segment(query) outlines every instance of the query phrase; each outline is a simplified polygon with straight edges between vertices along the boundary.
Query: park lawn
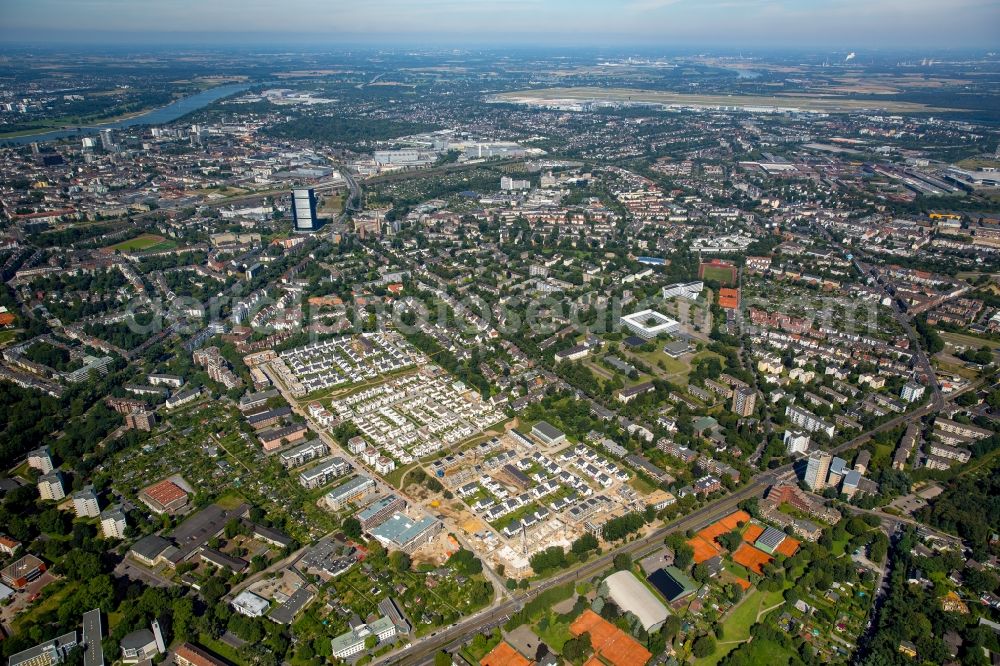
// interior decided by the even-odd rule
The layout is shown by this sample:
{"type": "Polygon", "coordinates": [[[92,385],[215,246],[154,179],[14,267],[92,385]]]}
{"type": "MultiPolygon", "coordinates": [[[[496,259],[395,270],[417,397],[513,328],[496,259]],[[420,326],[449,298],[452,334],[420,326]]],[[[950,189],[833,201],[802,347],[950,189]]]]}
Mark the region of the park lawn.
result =
{"type": "Polygon", "coordinates": [[[555,620],[557,614],[550,612],[548,616],[548,623],[544,631],[540,626],[541,623],[537,623],[532,627],[539,637],[551,648],[557,653],[561,653],[564,645],[572,636],[570,632],[568,623],[559,622],[555,620]]]}
{"type": "Polygon", "coordinates": [[[653,493],[657,488],[644,479],[637,475],[629,479],[629,484],[637,491],[645,495],[653,493]]]}
{"type": "Polygon", "coordinates": [[[751,642],[750,647],[750,663],[759,664],[766,664],[770,666],[780,666],[788,664],[793,654],[777,643],[767,640],[756,640],[751,642]]]}
{"type": "Polygon", "coordinates": [[[15,340],[20,330],[20,329],[16,330],[8,330],[0,331],[0,346],[3,346],[15,340]]]}
{"type": "Polygon", "coordinates": [[[245,663],[236,649],[220,640],[215,639],[206,633],[200,633],[198,642],[209,651],[239,666],[241,666],[245,663]]]}
{"type": "Polygon", "coordinates": [[[246,501],[242,496],[236,493],[229,492],[219,497],[215,503],[224,509],[231,510],[236,508],[246,501]]]}
{"type": "Polygon", "coordinates": [[[658,375],[662,378],[670,380],[681,385],[686,384],[693,362],[697,359],[720,355],[707,350],[696,353],[690,358],[690,362],[670,357],[662,349],[663,343],[656,341],[657,349],[652,352],[638,352],[630,351],[626,352],[626,356],[631,355],[645,363],[658,375]],[[662,360],[663,368],[659,367],[662,360]]]}
{"type": "Polygon", "coordinates": [[[891,445],[883,444],[876,444],[870,467],[875,469],[879,469],[890,466],[894,450],[894,449],[891,445]]]}
{"type": "Polygon", "coordinates": [[[419,463],[414,463],[407,466],[398,467],[388,474],[384,475],[384,479],[393,486],[398,489],[402,488],[401,484],[403,480],[404,475],[411,470],[419,466],[419,463]]]}
{"type": "Polygon", "coordinates": [[[851,537],[848,535],[842,539],[833,541],[830,549],[831,556],[838,557],[844,554],[847,545],[851,537]]]}
{"type": "Polygon", "coordinates": [[[155,248],[159,250],[170,249],[176,246],[175,242],[167,240],[165,237],[154,234],[144,234],[135,238],[129,239],[105,248],[112,251],[143,251],[155,248]]]}

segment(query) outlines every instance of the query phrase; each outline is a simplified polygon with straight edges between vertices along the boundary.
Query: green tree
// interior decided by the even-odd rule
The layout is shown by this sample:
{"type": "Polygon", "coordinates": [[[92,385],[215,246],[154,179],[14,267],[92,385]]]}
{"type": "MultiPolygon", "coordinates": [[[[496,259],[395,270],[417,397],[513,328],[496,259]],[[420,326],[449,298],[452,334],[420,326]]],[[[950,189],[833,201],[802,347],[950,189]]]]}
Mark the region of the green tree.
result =
{"type": "Polygon", "coordinates": [[[357,539],[361,537],[362,533],[362,528],[360,522],[357,518],[350,516],[345,519],[342,523],[341,528],[346,536],[352,539],[357,539]]]}
{"type": "Polygon", "coordinates": [[[714,653],[716,646],[715,640],[712,636],[705,634],[696,638],[692,646],[692,654],[697,658],[704,658],[714,653]]]}

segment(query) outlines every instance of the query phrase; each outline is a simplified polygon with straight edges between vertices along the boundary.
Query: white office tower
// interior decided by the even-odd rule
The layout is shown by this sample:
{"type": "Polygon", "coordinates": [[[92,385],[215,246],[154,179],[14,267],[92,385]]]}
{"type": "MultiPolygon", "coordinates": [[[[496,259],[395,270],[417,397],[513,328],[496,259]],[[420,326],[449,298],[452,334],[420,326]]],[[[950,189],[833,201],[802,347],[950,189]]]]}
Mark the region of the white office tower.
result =
{"type": "Polygon", "coordinates": [[[298,232],[308,232],[315,231],[318,227],[316,209],[316,199],[314,190],[303,188],[293,190],[293,211],[294,229],[298,232]]]}

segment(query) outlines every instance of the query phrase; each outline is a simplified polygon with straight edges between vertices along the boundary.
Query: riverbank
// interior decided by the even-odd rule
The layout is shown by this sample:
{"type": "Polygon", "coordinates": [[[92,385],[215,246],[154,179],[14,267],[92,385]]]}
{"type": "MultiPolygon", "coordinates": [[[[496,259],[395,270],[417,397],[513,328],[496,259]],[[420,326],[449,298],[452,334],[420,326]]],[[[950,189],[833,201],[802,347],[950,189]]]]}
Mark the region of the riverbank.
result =
{"type": "Polygon", "coordinates": [[[175,100],[161,107],[126,114],[98,123],[68,127],[56,124],[52,129],[34,129],[0,135],[0,145],[24,145],[36,142],[53,141],[96,134],[105,129],[123,129],[140,125],[160,125],[169,123],[231,95],[244,91],[252,86],[248,83],[218,86],[193,95],[175,100]]]}

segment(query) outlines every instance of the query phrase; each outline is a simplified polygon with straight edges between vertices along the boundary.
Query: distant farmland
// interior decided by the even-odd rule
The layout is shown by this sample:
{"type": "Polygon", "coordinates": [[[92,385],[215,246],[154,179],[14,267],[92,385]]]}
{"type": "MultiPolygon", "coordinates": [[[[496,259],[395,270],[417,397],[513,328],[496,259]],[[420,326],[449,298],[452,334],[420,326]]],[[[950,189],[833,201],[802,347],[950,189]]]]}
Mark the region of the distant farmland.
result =
{"type": "Polygon", "coordinates": [[[795,110],[834,113],[845,113],[866,110],[879,110],[894,113],[919,113],[953,111],[959,110],[891,100],[884,97],[877,99],[856,99],[835,95],[796,94],[769,96],[739,95],[705,95],[622,88],[566,87],[519,91],[498,94],[493,97],[494,101],[532,105],[574,104],[587,102],[657,104],[696,108],[731,108],[773,110],[795,110]]]}

